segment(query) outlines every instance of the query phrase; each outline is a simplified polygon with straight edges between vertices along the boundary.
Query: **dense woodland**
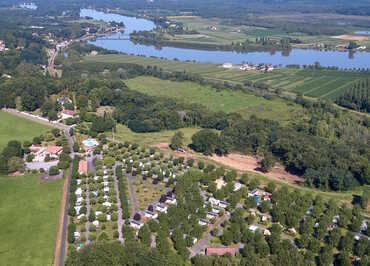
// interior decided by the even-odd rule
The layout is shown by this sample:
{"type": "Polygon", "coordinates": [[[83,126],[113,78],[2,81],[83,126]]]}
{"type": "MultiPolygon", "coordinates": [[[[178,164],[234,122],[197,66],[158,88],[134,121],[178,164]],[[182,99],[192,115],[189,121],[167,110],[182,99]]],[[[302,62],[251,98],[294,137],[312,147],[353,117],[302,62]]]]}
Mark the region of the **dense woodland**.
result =
{"type": "Polygon", "coordinates": [[[354,85],[352,88],[346,90],[343,95],[339,97],[336,101],[337,104],[341,106],[362,112],[366,112],[369,113],[370,111],[370,83],[369,79],[368,79],[354,85]]]}

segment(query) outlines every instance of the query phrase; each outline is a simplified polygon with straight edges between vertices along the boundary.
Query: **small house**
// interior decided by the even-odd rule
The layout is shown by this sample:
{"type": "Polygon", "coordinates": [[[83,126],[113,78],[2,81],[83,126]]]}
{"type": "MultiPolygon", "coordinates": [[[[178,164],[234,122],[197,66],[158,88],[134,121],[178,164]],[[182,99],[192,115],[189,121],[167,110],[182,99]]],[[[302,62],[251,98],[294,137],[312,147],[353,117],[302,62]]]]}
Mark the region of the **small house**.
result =
{"type": "Polygon", "coordinates": [[[162,204],[157,204],[155,209],[158,211],[162,213],[167,213],[167,209],[168,210],[167,206],[166,206],[162,204]]]}
{"type": "Polygon", "coordinates": [[[219,202],[218,206],[222,208],[227,208],[228,205],[229,207],[229,203],[225,201],[219,201],[219,202]]]}
{"type": "Polygon", "coordinates": [[[131,220],[130,222],[130,226],[135,229],[139,230],[143,225],[142,223],[134,220],[131,220]]]}
{"type": "Polygon", "coordinates": [[[215,197],[211,197],[208,199],[209,203],[211,203],[213,205],[218,205],[220,202],[221,201],[214,198],[215,197]]]}
{"type": "Polygon", "coordinates": [[[202,226],[206,226],[209,225],[209,221],[204,219],[200,219],[198,223],[198,224],[202,226]]]}
{"type": "Polygon", "coordinates": [[[144,212],[144,216],[147,218],[154,219],[158,218],[158,214],[150,211],[149,210],[145,210],[144,212]]]}

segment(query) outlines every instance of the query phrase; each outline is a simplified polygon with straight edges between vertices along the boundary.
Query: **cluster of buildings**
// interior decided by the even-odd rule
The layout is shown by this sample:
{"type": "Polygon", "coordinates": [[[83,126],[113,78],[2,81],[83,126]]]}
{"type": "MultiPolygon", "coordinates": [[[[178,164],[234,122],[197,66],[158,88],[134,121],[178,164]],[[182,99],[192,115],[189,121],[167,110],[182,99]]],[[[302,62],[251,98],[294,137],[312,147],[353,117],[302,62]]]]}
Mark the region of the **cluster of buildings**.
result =
{"type": "MultiPolygon", "coordinates": [[[[177,201],[174,195],[172,190],[161,196],[159,202],[149,206],[148,207],[147,209],[143,211],[144,218],[148,220],[152,219],[156,220],[158,217],[159,213],[167,213],[169,205],[177,205],[177,201]]],[[[131,220],[130,222],[130,226],[135,229],[140,229],[143,225],[144,224],[139,221],[135,220],[131,220]]]]}
{"type": "Polygon", "coordinates": [[[274,70],[274,66],[271,64],[261,64],[255,65],[257,64],[253,64],[245,63],[247,64],[243,64],[240,68],[240,70],[245,71],[251,71],[253,70],[261,72],[270,72],[274,70]]]}
{"type": "Polygon", "coordinates": [[[63,148],[60,146],[51,146],[43,147],[40,145],[36,144],[32,144],[29,148],[32,155],[33,153],[34,157],[33,162],[45,162],[46,157],[47,159],[48,160],[58,160],[59,156],[63,151],[63,148]]]}
{"type": "Polygon", "coordinates": [[[257,205],[258,207],[260,204],[261,200],[266,201],[271,201],[272,194],[268,192],[259,189],[255,189],[250,192],[248,192],[248,197],[255,197],[257,205]]]}

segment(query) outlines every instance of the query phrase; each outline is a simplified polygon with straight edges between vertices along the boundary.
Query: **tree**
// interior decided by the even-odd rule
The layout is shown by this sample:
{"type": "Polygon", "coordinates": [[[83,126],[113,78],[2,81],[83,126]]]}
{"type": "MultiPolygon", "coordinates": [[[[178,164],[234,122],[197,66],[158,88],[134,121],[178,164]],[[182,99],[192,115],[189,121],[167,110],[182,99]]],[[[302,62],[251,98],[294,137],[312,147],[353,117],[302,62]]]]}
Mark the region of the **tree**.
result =
{"type": "Polygon", "coordinates": [[[268,172],[273,168],[275,164],[275,160],[272,154],[270,153],[266,153],[264,156],[264,157],[260,163],[261,168],[263,172],[268,172]]]}
{"type": "Polygon", "coordinates": [[[138,233],[138,236],[140,240],[145,246],[150,247],[151,245],[151,233],[149,229],[148,225],[145,224],[145,225],[141,227],[138,233]]]}
{"type": "Polygon", "coordinates": [[[21,142],[15,140],[11,140],[11,142],[10,140],[5,148],[4,148],[2,153],[5,158],[18,157],[22,157],[23,155],[23,151],[21,142]]]}
{"type": "Polygon", "coordinates": [[[23,159],[22,159],[18,157],[11,157],[8,162],[8,171],[12,173],[17,171],[22,172],[24,172],[25,166],[24,168],[24,163],[23,159]]]}
{"type": "Polygon", "coordinates": [[[134,241],[135,239],[135,234],[133,230],[130,226],[122,226],[122,230],[123,238],[128,242],[134,241]]]}
{"type": "Polygon", "coordinates": [[[215,150],[219,143],[219,138],[218,134],[213,131],[209,129],[203,129],[196,133],[192,136],[192,142],[190,146],[194,151],[200,152],[206,155],[210,155],[215,152],[215,150]]]}
{"type": "Polygon", "coordinates": [[[6,157],[1,154],[0,155],[0,173],[4,174],[8,173],[8,165],[6,157]]]}
{"type": "Polygon", "coordinates": [[[73,149],[74,152],[79,152],[79,148],[80,148],[77,142],[74,142],[73,149]]]}
{"type": "Polygon", "coordinates": [[[59,170],[58,167],[54,166],[50,167],[49,171],[49,175],[52,176],[58,175],[59,174],[59,170]]]}
{"type": "Polygon", "coordinates": [[[76,232],[76,225],[74,223],[70,223],[68,226],[68,242],[72,244],[72,242],[73,244],[75,240],[74,235],[75,230],[76,232]]]}
{"type": "Polygon", "coordinates": [[[370,199],[370,188],[366,187],[364,187],[363,193],[361,197],[361,206],[363,209],[367,209],[368,205],[369,207],[370,199]]]}
{"type": "Polygon", "coordinates": [[[184,137],[184,135],[182,131],[177,131],[171,139],[170,148],[173,150],[178,150],[183,147],[184,137]]]}

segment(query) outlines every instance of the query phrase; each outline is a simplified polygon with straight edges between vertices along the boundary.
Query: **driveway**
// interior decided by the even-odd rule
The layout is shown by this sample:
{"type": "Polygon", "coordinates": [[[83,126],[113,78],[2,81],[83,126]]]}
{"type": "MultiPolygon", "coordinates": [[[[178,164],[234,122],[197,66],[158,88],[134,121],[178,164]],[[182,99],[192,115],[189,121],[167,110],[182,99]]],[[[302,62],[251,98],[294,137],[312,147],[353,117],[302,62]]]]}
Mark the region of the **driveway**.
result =
{"type": "Polygon", "coordinates": [[[43,169],[48,171],[52,166],[56,166],[58,163],[58,161],[53,161],[49,162],[26,162],[25,165],[26,168],[32,170],[36,169],[37,170],[43,168],[43,169]]]}

